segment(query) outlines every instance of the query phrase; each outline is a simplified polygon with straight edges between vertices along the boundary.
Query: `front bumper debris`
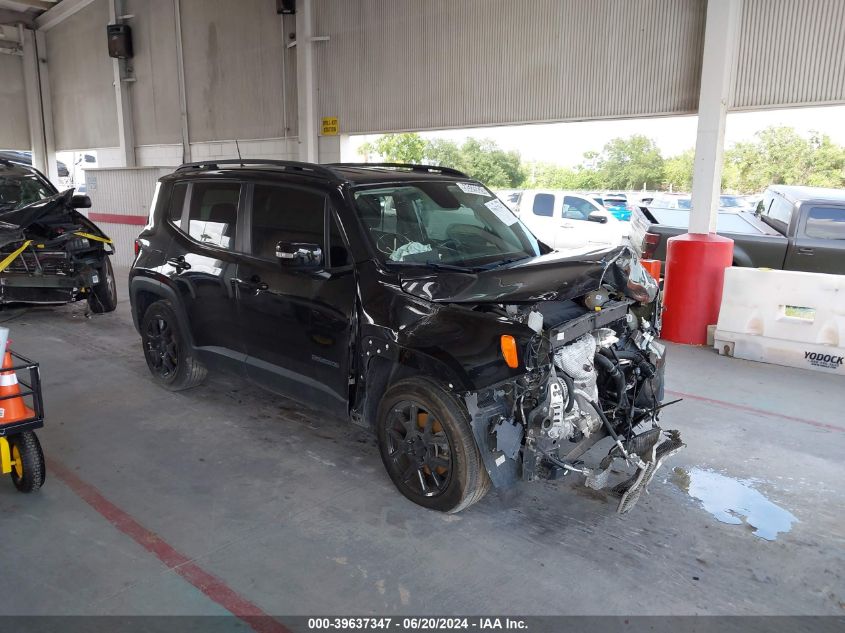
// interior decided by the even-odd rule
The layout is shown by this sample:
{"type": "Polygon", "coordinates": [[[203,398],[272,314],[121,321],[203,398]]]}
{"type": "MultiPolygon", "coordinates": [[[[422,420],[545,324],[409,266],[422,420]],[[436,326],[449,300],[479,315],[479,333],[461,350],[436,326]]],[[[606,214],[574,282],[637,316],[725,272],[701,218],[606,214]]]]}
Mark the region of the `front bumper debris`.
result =
{"type": "Polygon", "coordinates": [[[634,507],[660,467],[666,459],[681,450],[685,445],[681,440],[679,431],[675,430],[663,431],[656,426],[622,443],[627,454],[627,459],[618,446],[614,446],[597,469],[591,469],[586,472],[585,486],[597,490],[608,489],[615,494],[620,495],[620,501],[616,511],[620,514],[626,513],[634,507]],[[626,480],[611,486],[609,482],[612,465],[617,458],[636,465],[636,472],[626,480]]]}

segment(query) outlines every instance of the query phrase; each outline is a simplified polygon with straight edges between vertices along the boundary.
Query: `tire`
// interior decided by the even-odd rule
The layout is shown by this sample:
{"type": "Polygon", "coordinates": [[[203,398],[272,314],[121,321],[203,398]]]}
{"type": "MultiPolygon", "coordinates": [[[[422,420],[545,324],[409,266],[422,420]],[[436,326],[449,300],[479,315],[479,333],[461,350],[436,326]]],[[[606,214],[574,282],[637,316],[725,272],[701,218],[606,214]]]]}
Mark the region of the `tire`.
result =
{"type": "Polygon", "coordinates": [[[465,407],[450,394],[429,379],[423,377],[399,381],[388,389],[380,403],[377,418],[378,442],[383,463],[393,483],[405,497],[423,507],[449,513],[456,513],[478,501],[487,493],[491,484],[474,439],[465,407]]]}
{"type": "Polygon", "coordinates": [[[171,391],[178,391],[194,387],[202,383],[207,374],[206,368],[194,355],[189,345],[184,341],[177,316],[169,301],[159,300],[149,306],[142,317],[141,328],[142,345],[146,361],[151,373],[160,385],[171,391]]]}
{"type": "Polygon", "coordinates": [[[105,255],[102,267],[98,271],[99,282],[93,286],[88,297],[88,302],[90,310],[95,313],[105,313],[115,311],[117,304],[117,286],[112,265],[109,257],[105,255]]]}
{"type": "Polygon", "coordinates": [[[8,438],[12,454],[12,459],[17,463],[12,467],[11,478],[17,490],[23,493],[31,493],[37,491],[44,483],[46,476],[46,468],[42,449],[35,433],[31,431],[25,431],[8,438]]]}

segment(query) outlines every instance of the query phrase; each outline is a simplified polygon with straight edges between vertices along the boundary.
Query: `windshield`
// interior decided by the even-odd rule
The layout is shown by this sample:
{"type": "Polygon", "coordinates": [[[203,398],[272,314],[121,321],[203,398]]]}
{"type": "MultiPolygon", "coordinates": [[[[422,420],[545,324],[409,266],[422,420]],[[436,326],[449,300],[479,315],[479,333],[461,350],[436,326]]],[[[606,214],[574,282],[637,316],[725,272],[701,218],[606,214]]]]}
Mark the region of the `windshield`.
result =
{"type": "Polygon", "coordinates": [[[674,209],[691,210],[691,198],[680,197],[676,196],[657,196],[651,201],[650,207],[668,209],[674,209]]]}
{"type": "Polygon", "coordinates": [[[17,169],[10,173],[0,172],[0,210],[5,211],[17,209],[54,195],[53,191],[36,174],[28,173],[20,173],[17,169]]]}
{"type": "Polygon", "coordinates": [[[373,245],[386,262],[423,264],[467,268],[486,267],[539,255],[541,251],[538,241],[507,207],[482,185],[466,182],[437,182],[429,181],[354,189],[353,193],[358,214],[373,245]]]}
{"type": "Polygon", "coordinates": [[[720,206],[728,208],[735,207],[746,207],[747,205],[746,201],[736,196],[732,196],[722,195],[720,198],[720,206]]]}

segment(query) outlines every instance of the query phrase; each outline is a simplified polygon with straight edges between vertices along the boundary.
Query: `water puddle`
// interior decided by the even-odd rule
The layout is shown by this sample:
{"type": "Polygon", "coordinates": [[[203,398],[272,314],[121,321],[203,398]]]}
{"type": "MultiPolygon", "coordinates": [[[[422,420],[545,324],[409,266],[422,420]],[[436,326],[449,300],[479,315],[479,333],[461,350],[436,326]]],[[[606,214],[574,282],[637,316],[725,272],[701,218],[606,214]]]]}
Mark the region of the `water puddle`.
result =
{"type": "Polygon", "coordinates": [[[799,521],[793,514],[768,500],[763,494],[751,487],[751,482],[731,478],[713,471],[696,468],[689,469],[675,468],[671,476],[671,481],[682,490],[701,502],[703,508],[715,517],[718,521],[729,524],[740,524],[744,522],[753,528],[753,534],[761,538],[771,541],[775,540],[779,533],[785,533],[791,530],[793,523],[799,521]]]}

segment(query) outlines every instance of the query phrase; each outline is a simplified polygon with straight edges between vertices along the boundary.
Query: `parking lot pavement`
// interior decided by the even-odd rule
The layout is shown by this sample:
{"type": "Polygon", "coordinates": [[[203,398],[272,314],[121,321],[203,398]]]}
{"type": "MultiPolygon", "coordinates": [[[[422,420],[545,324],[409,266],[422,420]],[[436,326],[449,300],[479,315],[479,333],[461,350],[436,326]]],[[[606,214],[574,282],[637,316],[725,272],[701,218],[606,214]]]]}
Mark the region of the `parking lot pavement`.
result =
{"type": "Polygon", "coordinates": [[[86,318],[84,305],[31,309],[8,321],[15,350],[41,362],[48,423],[39,433],[47,455],[48,478],[36,495],[19,495],[8,481],[0,487],[0,528],[4,544],[0,580],[0,614],[218,614],[234,609],[257,614],[459,614],[842,614],[845,608],[842,455],[845,451],[842,378],[718,357],[711,350],[670,346],[668,398],[686,397],[663,413],[664,427],[680,429],[689,447],[671,460],[630,515],[616,516],[614,500],[565,480],[496,491],[460,515],[442,515],[416,507],[395,491],[383,470],[374,439],[365,432],[262,391],[232,376],[213,375],[202,387],[174,394],[157,387],[148,374],[123,290],[117,313],[86,318]]]}

